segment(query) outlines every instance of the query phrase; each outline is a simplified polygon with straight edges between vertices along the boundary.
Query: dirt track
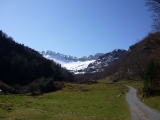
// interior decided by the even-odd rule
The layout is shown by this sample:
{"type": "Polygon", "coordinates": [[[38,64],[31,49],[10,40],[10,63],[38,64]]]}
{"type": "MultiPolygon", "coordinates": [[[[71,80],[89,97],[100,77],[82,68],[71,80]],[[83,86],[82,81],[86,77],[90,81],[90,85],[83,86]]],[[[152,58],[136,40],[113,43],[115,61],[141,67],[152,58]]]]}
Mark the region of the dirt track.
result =
{"type": "Polygon", "coordinates": [[[155,110],[154,110],[151,108],[150,108],[144,104],[137,98],[136,93],[136,89],[130,86],[126,86],[130,89],[126,96],[126,100],[127,100],[130,107],[131,114],[132,116],[132,120],[160,120],[160,113],[155,110]]]}

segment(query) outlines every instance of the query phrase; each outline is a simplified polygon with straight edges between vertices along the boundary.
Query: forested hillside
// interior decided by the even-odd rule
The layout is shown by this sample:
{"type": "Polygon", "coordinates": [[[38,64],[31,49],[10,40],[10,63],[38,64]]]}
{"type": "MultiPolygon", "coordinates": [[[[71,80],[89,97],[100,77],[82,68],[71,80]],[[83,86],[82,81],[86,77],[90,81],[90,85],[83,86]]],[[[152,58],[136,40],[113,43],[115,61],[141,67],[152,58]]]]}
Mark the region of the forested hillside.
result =
{"type": "Polygon", "coordinates": [[[55,80],[53,81],[72,81],[73,79],[73,77],[71,73],[70,73],[59,65],[60,64],[57,64],[52,61],[46,59],[40,54],[36,51],[35,50],[23,45],[23,44],[16,43],[13,39],[13,38],[7,36],[4,32],[0,31],[0,80],[5,83],[12,86],[17,84],[20,85],[26,85],[38,79],[43,77],[46,78],[51,78],[55,80]]]}
{"type": "Polygon", "coordinates": [[[146,72],[150,63],[150,62],[154,62],[156,64],[157,68],[156,72],[155,73],[158,79],[159,77],[160,79],[160,32],[155,32],[157,33],[152,33],[147,36],[142,40],[135,44],[130,46],[127,52],[125,53],[117,60],[105,69],[103,72],[99,73],[92,74],[78,75],[76,76],[77,80],[83,79],[84,80],[94,79],[96,80],[107,77],[107,76],[111,76],[112,80],[115,81],[126,79],[133,79],[131,80],[139,79],[143,79],[146,72]]]}
{"type": "MultiPolygon", "coordinates": [[[[119,59],[113,64],[106,69],[105,74],[108,75],[112,75],[116,76],[117,80],[120,79],[139,79],[143,78],[145,73],[147,70],[147,68],[151,61],[155,63],[158,67],[160,64],[160,32],[156,32],[158,33],[154,33],[150,34],[145,38],[139,42],[129,47],[128,53],[127,51],[120,59],[119,59]]],[[[160,77],[160,72],[159,68],[157,68],[157,72],[155,74],[160,77]]]]}

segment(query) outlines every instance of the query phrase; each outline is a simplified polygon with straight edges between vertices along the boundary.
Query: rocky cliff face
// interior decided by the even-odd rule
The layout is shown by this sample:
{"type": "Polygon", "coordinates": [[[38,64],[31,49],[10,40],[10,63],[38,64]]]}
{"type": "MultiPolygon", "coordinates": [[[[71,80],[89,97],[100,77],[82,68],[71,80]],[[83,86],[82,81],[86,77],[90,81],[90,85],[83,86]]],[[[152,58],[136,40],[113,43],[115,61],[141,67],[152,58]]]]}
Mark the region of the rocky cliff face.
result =
{"type": "Polygon", "coordinates": [[[101,72],[102,71],[113,62],[117,59],[123,54],[127,51],[125,50],[120,49],[116,49],[111,52],[105,54],[101,56],[94,62],[89,64],[87,68],[86,67],[86,72],[92,73],[97,72],[101,72]]]}

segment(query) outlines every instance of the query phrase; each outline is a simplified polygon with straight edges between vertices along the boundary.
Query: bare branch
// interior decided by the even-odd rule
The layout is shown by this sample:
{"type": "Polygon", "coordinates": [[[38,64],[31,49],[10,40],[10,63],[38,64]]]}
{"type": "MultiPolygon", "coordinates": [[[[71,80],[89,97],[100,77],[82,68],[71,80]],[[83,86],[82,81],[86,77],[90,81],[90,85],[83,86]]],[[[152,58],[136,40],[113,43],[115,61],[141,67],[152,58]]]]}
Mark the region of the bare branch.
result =
{"type": "Polygon", "coordinates": [[[160,0],[146,0],[146,7],[147,5],[149,7],[149,11],[153,11],[153,15],[151,16],[153,19],[152,27],[154,31],[160,31],[160,0]]]}

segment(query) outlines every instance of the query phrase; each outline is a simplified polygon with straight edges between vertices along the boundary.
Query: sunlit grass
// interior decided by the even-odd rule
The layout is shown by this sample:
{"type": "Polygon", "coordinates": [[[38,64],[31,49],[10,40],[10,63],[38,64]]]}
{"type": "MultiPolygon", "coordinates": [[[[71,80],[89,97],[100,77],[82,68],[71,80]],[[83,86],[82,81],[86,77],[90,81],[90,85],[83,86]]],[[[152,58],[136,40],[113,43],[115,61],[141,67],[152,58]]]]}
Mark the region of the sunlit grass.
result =
{"type": "Polygon", "coordinates": [[[54,119],[59,120],[71,120],[94,119],[98,119],[103,120],[101,119],[110,120],[129,120],[130,118],[130,112],[129,107],[126,101],[126,94],[128,90],[128,88],[124,85],[130,85],[139,87],[142,83],[138,81],[131,82],[133,81],[123,81],[115,83],[113,83],[107,79],[103,79],[105,80],[101,80],[96,84],[88,85],[82,84],[78,84],[66,83],[64,89],[56,92],[49,93],[39,96],[34,97],[30,96],[8,95],[0,95],[0,119],[13,119],[17,120],[24,119],[35,119],[39,120],[40,119],[42,120],[46,119],[50,120],[54,119]],[[120,94],[123,93],[125,94],[120,94]]]}

